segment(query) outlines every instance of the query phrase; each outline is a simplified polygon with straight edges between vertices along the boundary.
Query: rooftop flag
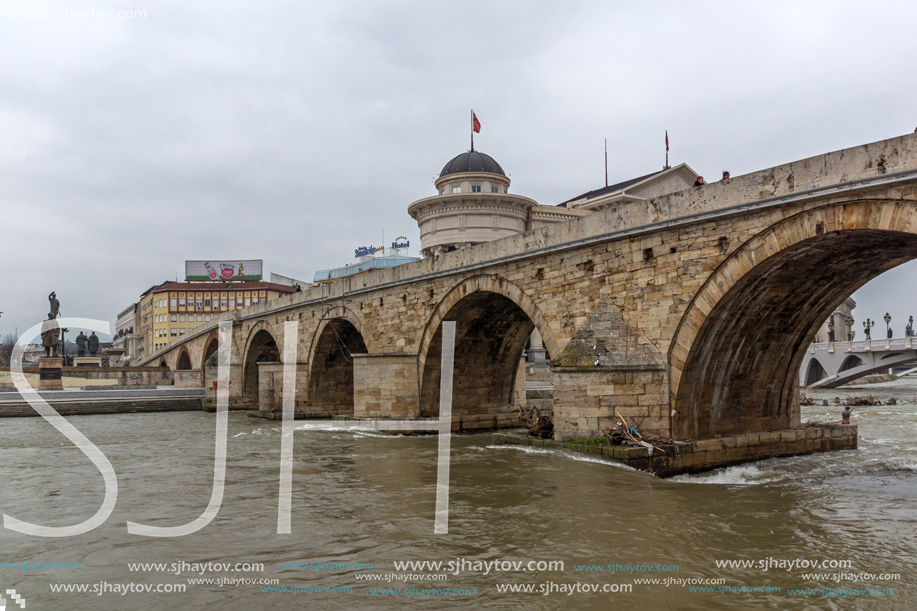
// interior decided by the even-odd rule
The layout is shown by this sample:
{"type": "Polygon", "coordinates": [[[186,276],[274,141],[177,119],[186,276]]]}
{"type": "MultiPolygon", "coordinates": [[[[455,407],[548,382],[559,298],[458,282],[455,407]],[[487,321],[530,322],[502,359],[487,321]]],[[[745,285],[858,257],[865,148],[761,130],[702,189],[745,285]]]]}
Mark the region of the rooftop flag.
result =
{"type": "Polygon", "coordinates": [[[481,125],[475,114],[473,110],[471,112],[472,125],[471,140],[471,151],[474,152],[474,143],[473,139],[474,133],[480,133],[481,125]]]}
{"type": "Polygon", "coordinates": [[[668,157],[669,149],[669,141],[667,131],[666,129],[665,134],[666,156],[664,168],[662,169],[669,169],[669,161],[668,157]]]}

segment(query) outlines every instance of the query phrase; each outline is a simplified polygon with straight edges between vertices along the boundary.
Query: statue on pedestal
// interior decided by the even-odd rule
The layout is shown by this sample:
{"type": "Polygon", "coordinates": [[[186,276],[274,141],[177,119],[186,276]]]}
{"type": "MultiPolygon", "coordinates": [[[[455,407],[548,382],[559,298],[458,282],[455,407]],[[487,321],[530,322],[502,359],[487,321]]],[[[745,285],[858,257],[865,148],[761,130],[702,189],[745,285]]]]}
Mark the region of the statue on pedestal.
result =
{"type": "Polygon", "coordinates": [[[99,349],[99,339],[93,331],[88,338],[88,350],[90,356],[97,356],[99,349]]]}
{"type": "Polygon", "coordinates": [[[86,354],[87,337],[82,330],[75,340],[77,345],[78,356],[83,358],[86,354]]]}
{"type": "Polygon", "coordinates": [[[48,319],[42,323],[41,332],[42,344],[48,357],[59,356],[60,351],[59,327],[52,312],[49,312],[48,319]]]}

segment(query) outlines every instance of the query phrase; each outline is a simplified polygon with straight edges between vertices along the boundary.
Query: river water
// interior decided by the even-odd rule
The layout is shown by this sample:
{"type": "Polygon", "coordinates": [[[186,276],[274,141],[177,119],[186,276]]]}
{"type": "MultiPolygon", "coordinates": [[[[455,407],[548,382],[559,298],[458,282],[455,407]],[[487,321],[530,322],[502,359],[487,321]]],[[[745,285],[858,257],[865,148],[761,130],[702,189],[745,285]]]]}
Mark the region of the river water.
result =
{"type": "MultiPolygon", "coordinates": [[[[291,535],[276,534],[281,432],[277,423],[230,413],[226,493],[218,517],[200,532],[175,539],[128,535],[126,521],[169,527],[195,520],[209,503],[212,478],[215,415],[203,413],[141,414],[75,417],[68,419],[106,454],[118,475],[119,494],[114,512],[103,525],[85,535],[43,539],[0,528],[0,589],[9,610],[18,609],[7,590],[14,590],[31,609],[400,609],[405,607],[515,609],[749,609],[917,609],[917,440],[917,384],[898,382],[863,389],[809,393],[819,400],[868,393],[907,400],[899,405],[857,408],[852,416],[860,431],[860,450],[772,460],[666,481],[599,459],[557,451],[493,446],[489,434],[452,437],[449,534],[434,534],[437,437],[395,437],[349,430],[295,432],[291,535]],[[443,561],[445,569],[396,569],[396,561],[443,561]],[[184,592],[139,592],[140,588],[185,588],[184,592]],[[719,580],[724,583],[680,585],[693,580],[719,580]],[[723,566],[724,561],[747,561],[751,566],[723,566]],[[533,586],[531,594],[505,589],[533,586]]],[[[0,511],[37,524],[62,526],[84,521],[100,507],[104,490],[102,476],[82,453],[39,417],[0,420],[0,511]]],[[[839,406],[804,407],[804,420],[839,420],[839,406]]]]}

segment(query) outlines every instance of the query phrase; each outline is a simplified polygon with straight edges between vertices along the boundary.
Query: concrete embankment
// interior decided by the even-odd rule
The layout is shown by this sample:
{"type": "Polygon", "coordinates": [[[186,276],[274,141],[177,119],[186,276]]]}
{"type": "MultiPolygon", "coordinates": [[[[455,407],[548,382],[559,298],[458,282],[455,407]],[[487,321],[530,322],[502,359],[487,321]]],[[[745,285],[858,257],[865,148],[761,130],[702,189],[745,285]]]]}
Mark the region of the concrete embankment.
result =
{"type": "Polygon", "coordinates": [[[776,457],[810,454],[817,452],[857,449],[857,425],[825,424],[788,430],[765,432],[709,439],[661,444],[652,449],[641,447],[596,445],[548,440],[517,433],[496,433],[492,436],[495,443],[553,448],[601,456],[618,461],[637,469],[650,472],[661,477],[668,477],[681,474],[702,472],[721,467],[776,457]]]}
{"type": "MultiPolygon", "coordinates": [[[[204,393],[203,389],[144,389],[140,390],[69,391],[43,392],[39,394],[51,407],[63,416],[78,415],[109,414],[152,412],[196,411],[201,410],[204,393]]],[[[17,393],[3,392],[0,396],[0,417],[22,417],[39,416],[35,409],[17,393]]]]}

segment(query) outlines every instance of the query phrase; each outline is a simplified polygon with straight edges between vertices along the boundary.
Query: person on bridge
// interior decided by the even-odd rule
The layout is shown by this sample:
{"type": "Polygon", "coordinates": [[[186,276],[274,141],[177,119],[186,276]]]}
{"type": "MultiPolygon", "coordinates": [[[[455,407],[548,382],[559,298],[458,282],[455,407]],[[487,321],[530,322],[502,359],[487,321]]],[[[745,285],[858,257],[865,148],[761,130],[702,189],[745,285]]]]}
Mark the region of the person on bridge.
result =
{"type": "Polygon", "coordinates": [[[702,186],[706,184],[703,177],[702,176],[698,176],[693,186],[695,187],[702,186]]]}

